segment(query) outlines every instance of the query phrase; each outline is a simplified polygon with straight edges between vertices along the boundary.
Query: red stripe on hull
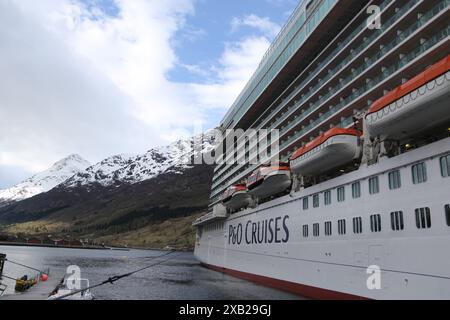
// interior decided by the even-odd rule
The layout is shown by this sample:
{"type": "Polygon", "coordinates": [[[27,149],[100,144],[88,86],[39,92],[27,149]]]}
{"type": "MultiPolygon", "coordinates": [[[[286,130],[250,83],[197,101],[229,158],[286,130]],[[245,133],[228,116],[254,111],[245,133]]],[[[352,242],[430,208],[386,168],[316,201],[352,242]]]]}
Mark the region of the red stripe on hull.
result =
{"type": "Polygon", "coordinates": [[[277,289],[295,294],[296,295],[313,299],[326,300],[370,300],[367,298],[353,295],[329,290],[309,286],[296,283],[248,273],[206,264],[202,264],[206,267],[215,271],[229,275],[234,277],[277,289]]]}

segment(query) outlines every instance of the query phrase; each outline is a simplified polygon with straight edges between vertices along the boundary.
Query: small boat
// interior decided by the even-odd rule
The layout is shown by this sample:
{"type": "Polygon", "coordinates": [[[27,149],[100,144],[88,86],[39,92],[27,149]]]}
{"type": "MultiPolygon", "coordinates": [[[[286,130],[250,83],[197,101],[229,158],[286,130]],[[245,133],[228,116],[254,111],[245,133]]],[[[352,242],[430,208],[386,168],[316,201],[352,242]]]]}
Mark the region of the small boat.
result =
{"type": "Polygon", "coordinates": [[[450,97],[450,55],[434,65],[373,103],[365,117],[367,130],[371,137],[380,137],[382,141],[386,139],[400,140],[431,129],[450,123],[449,101],[450,97]]]}
{"type": "Polygon", "coordinates": [[[245,184],[238,184],[230,187],[225,191],[222,197],[222,202],[225,207],[230,210],[234,211],[242,209],[248,207],[251,203],[252,199],[248,192],[247,188],[245,184]]]}
{"type": "Polygon", "coordinates": [[[28,290],[32,287],[38,283],[38,279],[36,277],[34,278],[30,278],[26,275],[25,274],[22,278],[18,279],[16,279],[15,290],[15,291],[20,292],[24,292],[28,290]]]}
{"type": "Polygon", "coordinates": [[[290,168],[288,163],[279,163],[277,164],[267,164],[262,166],[253,172],[251,176],[247,180],[247,187],[249,191],[249,194],[259,199],[265,199],[272,196],[279,195],[289,189],[292,183],[290,168]]]}
{"type": "Polygon", "coordinates": [[[89,289],[90,285],[89,280],[85,279],[80,279],[76,281],[80,283],[80,288],[78,289],[73,288],[67,284],[67,280],[66,280],[56,288],[54,292],[53,291],[47,300],[59,300],[57,299],[66,300],[94,300],[94,297],[89,289]],[[64,296],[71,294],[71,293],[75,293],[67,297],[64,296]]]}
{"type": "Polygon", "coordinates": [[[298,150],[290,157],[290,165],[293,173],[303,176],[316,176],[325,173],[349,163],[358,158],[360,152],[359,139],[361,133],[354,129],[333,128],[298,150]]]}

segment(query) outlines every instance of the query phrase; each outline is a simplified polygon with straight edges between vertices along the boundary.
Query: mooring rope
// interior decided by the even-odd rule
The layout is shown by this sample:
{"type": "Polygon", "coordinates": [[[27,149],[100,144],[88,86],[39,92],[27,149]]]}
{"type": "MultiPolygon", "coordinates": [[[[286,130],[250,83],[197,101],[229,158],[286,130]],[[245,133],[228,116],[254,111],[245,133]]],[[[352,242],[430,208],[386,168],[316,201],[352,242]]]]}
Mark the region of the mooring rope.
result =
{"type": "Polygon", "coordinates": [[[10,259],[5,259],[5,261],[10,263],[13,264],[30,269],[36,271],[37,271],[41,274],[47,274],[48,276],[48,272],[45,272],[36,268],[29,266],[13,261],[9,260],[10,259]]]}
{"type": "MultiPolygon", "coordinates": [[[[95,288],[108,284],[113,284],[117,281],[143,271],[162,264],[175,258],[179,256],[183,253],[179,253],[178,255],[170,257],[170,258],[155,263],[139,269],[128,273],[108,278],[108,279],[100,283],[83,289],[77,290],[68,294],[59,297],[54,300],[61,300],[77,294],[95,288]]],[[[156,259],[162,258],[162,257],[170,255],[177,252],[173,250],[169,252],[159,256],[154,257],[153,260],[156,259]]]]}
{"type": "Polygon", "coordinates": [[[18,279],[16,278],[10,277],[3,274],[2,277],[3,278],[4,278],[15,281],[18,279]]]}

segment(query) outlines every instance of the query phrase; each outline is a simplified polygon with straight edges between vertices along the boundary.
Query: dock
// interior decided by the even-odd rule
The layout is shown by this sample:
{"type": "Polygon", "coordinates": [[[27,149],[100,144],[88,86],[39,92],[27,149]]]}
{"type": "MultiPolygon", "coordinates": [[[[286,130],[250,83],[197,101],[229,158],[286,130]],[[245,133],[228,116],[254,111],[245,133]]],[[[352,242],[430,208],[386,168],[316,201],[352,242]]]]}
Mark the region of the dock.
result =
{"type": "Polygon", "coordinates": [[[59,275],[50,275],[47,281],[43,282],[41,281],[27,291],[23,293],[10,295],[6,295],[0,298],[0,302],[2,300],[10,301],[15,300],[47,300],[50,294],[60,283],[63,278],[63,274],[59,275]]]}

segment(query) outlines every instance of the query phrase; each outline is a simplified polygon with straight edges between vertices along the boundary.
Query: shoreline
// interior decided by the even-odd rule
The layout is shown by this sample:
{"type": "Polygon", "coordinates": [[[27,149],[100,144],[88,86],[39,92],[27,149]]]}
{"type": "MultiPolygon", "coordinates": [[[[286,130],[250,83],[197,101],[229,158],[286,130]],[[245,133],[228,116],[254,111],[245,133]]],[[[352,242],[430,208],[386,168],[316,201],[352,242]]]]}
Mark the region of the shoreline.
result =
{"type": "Polygon", "coordinates": [[[164,248],[153,248],[131,247],[126,248],[107,246],[104,247],[100,246],[60,246],[48,244],[32,244],[12,242],[0,242],[0,246],[25,247],[57,248],[68,249],[102,250],[125,251],[135,250],[154,251],[171,251],[171,250],[179,252],[194,252],[194,249],[186,249],[164,248]]]}
{"type": "Polygon", "coordinates": [[[75,249],[98,250],[128,250],[124,248],[118,248],[90,246],[60,246],[48,244],[30,244],[26,243],[8,242],[0,242],[0,246],[6,246],[27,247],[32,247],[53,248],[75,249]]]}

